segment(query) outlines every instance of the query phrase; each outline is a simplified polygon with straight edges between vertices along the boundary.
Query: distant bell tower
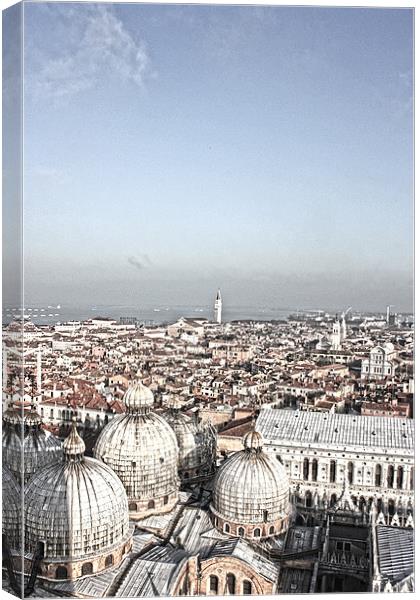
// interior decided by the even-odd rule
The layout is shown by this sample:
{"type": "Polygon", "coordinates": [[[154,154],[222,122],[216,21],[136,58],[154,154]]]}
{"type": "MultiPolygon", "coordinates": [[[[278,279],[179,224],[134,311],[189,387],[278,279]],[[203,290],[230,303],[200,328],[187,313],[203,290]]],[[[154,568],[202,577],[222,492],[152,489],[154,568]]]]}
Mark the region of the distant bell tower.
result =
{"type": "Polygon", "coordinates": [[[222,320],[222,301],[220,289],[219,289],[216,296],[214,307],[214,321],[219,324],[221,324],[222,320]]]}
{"type": "Polygon", "coordinates": [[[347,337],[347,326],[346,322],[345,315],[343,315],[341,323],[341,340],[345,340],[347,337]]]}

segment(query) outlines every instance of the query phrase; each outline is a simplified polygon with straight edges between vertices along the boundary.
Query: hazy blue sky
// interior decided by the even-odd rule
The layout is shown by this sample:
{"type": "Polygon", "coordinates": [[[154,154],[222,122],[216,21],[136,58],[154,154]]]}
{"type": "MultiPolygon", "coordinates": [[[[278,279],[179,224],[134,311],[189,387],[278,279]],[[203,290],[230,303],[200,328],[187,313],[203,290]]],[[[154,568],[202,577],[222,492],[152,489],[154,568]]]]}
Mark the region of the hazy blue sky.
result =
{"type": "Polygon", "coordinates": [[[393,302],[399,310],[411,310],[412,232],[412,14],[410,10],[61,4],[25,4],[25,213],[28,301],[85,303],[138,302],[208,303],[219,285],[228,304],[252,304],[376,308],[393,302]]]}

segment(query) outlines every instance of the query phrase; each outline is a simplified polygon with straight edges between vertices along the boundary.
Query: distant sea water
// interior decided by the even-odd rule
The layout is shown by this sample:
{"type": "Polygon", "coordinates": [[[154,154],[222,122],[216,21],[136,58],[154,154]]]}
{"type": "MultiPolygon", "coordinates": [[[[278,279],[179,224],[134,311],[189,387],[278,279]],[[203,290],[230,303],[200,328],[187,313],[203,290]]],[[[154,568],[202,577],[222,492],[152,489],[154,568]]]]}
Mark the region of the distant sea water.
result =
{"type": "MultiPolygon", "coordinates": [[[[122,317],[135,317],[139,322],[149,325],[158,325],[175,322],[179,317],[204,318],[213,319],[213,306],[183,305],[176,306],[160,305],[149,306],[107,305],[97,305],[86,307],[76,307],[61,305],[28,305],[25,309],[25,316],[35,324],[44,325],[51,325],[73,320],[79,321],[99,317],[118,319],[122,317]]],[[[279,320],[286,319],[291,313],[295,313],[296,309],[266,307],[229,306],[231,307],[223,307],[223,318],[225,322],[237,320],[279,320]]],[[[7,324],[19,315],[19,311],[6,306],[3,310],[3,323],[7,324]]]]}

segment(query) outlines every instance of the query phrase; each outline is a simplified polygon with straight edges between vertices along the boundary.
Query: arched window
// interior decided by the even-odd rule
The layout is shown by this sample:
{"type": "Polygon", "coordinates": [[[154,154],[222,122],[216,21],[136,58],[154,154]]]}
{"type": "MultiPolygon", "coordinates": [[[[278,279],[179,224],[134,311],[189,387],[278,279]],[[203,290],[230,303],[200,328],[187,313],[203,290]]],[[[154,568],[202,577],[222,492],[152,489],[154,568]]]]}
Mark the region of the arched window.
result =
{"type": "MultiPolygon", "coordinates": [[[[37,550],[40,558],[44,558],[45,554],[45,542],[41,541],[43,542],[38,542],[37,546],[37,550]]],[[[58,544],[57,545],[58,547],[58,544]]]]}
{"type": "Polygon", "coordinates": [[[230,531],[230,525],[227,523],[225,523],[224,527],[224,531],[227,533],[231,532],[230,531]]]}
{"type": "Polygon", "coordinates": [[[410,472],[410,489],[413,490],[414,488],[414,467],[411,467],[410,472]]]}
{"type": "Polygon", "coordinates": [[[401,466],[399,466],[397,470],[397,487],[398,489],[402,489],[403,485],[403,472],[404,474],[403,467],[401,466]]]}
{"type": "Polygon", "coordinates": [[[67,579],[68,575],[68,572],[66,567],[64,566],[58,566],[56,570],[55,577],[57,579],[67,579]]]}
{"type": "Polygon", "coordinates": [[[303,462],[303,478],[306,482],[308,480],[309,476],[309,459],[305,458],[303,462]]]}
{"type": "Polygon", "coordinates": [[[111,554],[112,555],[108,555],[105,560],[105,566],[107,567],[113,565],[114,559],[113,560],[113,555],[111,554]]]}
{"type": "Polygon", "coordinates": [[[217,595],[218,593],[219,581],[217,576],[213,575],[211,575],[209,579],[209,591],[214,594],[217,595]]]}
{"type": "Polygon", "coordinates": [[[354,466],[353,462],[349,462],[348,465],[348,481],[350,485],[353,484],[354,478],[354,466]]]}
{"type": "Polygon", "coordinates": [[[387,482],[388,488],[392,488],[393,487],[394,473],[394,466],[389,464],[387,478],[387,482]]]}
{"type": "Polygon", "coordinates": [[[236,580],[235,575],[231,573],[228,573],[226,578],[227,588],[228,593],[232,595],[235,594],[235,590],[236,580]]]}
{"type": "Polygon", "coordinates": [[[254,537],[259,537],[261,536],[261,532],[260,528],[256,528],[254,531],[254,537]]]}
{"type": "Polygon", "coordinates": [[[336,462],[335,460],[331,460],[330,465],[330,482],[334,483],[336,480],[336,462]]]}
{"type": "Polygon", "coordinates": [[[238,529],[238,533],[239,537],[244,537],[245,533],[245,531],[243,527],[239,527],[238,529]]]}
{"type": "Polygon", "coordinates": [[[377,464],[375,468],[375,485],[376,487],[380,487],[382,484],[382,466],[379,464],[377,464]]]}
{"type": "Polygon", "coordinates": [[[366,501],[364,497],[362,495],[359,500],[359,507],[360,511],[362,511],[366,509],[366,501]]]}
{"type": "Polygon", "coordinates": [[[264,510],[263,513],[263,521],[266,522],[267,522],[268,518],[268,510],[264,510]]]}
{"type": "Polygon", "coordinates": [[[133,502],[130,502],[129,505],[129,511],[137,511],[137,503],[133,502]]]}
{"type": "Polygon", "coordinates": [[[91,562],[87,562],[82,565],[82,575],[88,575],[93,573],[93,565],[91,562]]]}
{"type": "Polygon", "coordinates": [[[246,580],[244,580],[243,583],[243,594],[246,595],[251,595],[252,593],[252,585],[250,581],[246,580]]]}
{"type": "Polygon", "coordinates": [[[333,505],[337,502],[337,498],[336,494],[332,494],[331,497],[330,502],[330,506],[335,506],[333,505]]]}
{"type": "Polygon", "coordinates": [[[388,514],[392,517],[395,513],[395,503],[394,501],[390,499],[388,502],[388,514]]]}
{"type": "Polygon", "coordinates": [[[274,526],[270,526],[269,531],[269,535],[273,535],[275,532],[275,528],[274,526]]]}
{"type": "Polygon", "coordinates": [[[315,458],[312,462],[312,481],[317,481],[318,471],[318,460],[316,459],[315,458]]]}
{"type": "Polygon", "coordinates": [[[312,493],[309,491],[307,491],[305,495],[305,506],[309,508],[310,507],[312,506],[312,493]]]}
{"type": "Polygon", "coordinates": [[[154,509],[155,507],[155,502],[152,498],[150,501],[149,499],[148,505],[148,509],[154,509]]]}

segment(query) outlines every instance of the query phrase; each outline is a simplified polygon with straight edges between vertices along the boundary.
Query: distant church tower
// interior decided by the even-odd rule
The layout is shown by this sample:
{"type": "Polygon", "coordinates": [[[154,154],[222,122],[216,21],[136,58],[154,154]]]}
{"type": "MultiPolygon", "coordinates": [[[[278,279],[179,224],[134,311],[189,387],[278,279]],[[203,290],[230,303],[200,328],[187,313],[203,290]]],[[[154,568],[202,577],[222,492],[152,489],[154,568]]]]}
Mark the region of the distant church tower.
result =
{"type": "Polygon", "coordinates": [[[220,289],[219,289],[216,296],[214,307],[214,321],[219,324],[221,324],[222,320],[222,301],[220,289]]]}
{"type": "Polygon", "coordinates": [[[342,333],[340,321],[337,318],[333,325],[333,329],[331,339],[332,346],[332,350],[340,350],[341,348],[341,331],[342,333]]]}
{"type": "Polygon", "coordinates": [[[344,340],[347,338],[347,326],[345,318],[345,315],[343,315],[341,325],[341,339],[344,340]]]}

